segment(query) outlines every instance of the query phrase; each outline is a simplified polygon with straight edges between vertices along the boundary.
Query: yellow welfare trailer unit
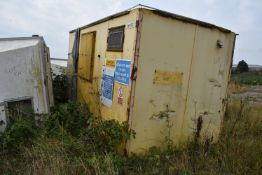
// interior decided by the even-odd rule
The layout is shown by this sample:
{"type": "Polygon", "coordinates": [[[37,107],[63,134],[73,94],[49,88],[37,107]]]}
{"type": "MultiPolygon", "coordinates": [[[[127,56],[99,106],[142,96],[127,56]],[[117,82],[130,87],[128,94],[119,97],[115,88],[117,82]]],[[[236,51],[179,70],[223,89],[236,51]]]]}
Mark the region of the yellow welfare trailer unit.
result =
{"type": "Polygon", "coordinates": [[[182,142],[195,135],[216,140],[218,137],[225,110],[227,95],[227,88],[230,74],[236,34],[226,29],[214,25],[145,6],[140,5],[74,30],[70,32],[69,47],[68,72],[71,79],[71,93],[72,99],[88,104],[93,113],[105,120],[115,119],[121,122],[127,121],[129,125],[136,133],[136,137],[128,141],[126,147],[128,152],[140,153],[153,146],[163,148],[166,138],[170,139],[176,144],[182,142]]]}

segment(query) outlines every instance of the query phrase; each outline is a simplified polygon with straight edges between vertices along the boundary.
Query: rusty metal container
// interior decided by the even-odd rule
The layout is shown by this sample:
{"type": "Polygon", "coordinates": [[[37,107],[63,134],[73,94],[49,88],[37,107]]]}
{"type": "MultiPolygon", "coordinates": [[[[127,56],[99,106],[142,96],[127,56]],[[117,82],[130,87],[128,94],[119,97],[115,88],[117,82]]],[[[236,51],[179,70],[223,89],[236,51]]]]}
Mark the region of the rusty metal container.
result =
{"type": "Polygon", "coordinates": [[[193,137],[197,129],[197,124],[201,121],[201,127],[199,133],[201,137],[218,138],[219,133],[225,110],[227,95],[227,88],[230,74],[236,34],[227,29],[211,24],[152,8],[139,5],[133,8],[116,14],[69,32],[69,48],[68,71],[69,77],[75,76],[75,85],[71,92],[75,92],[77,101],[89,104],[91,111],[96,115],[101,116],[103,120],[113,119],[123,122],[128,122],[131,129],[135,130],[137,136],[126,143],[127,152],[142,152],[153,146],[163,147],[167,137],[177,144],[193,137]],[[77,50],[78,57],[73,56],[77,50]]]}

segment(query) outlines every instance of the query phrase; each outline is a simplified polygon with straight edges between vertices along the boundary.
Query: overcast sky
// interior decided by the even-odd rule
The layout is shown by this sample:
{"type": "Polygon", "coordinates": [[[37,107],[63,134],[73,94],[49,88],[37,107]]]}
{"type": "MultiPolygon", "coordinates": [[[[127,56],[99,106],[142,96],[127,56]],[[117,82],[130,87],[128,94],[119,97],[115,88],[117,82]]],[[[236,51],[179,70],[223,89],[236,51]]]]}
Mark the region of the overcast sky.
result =
{"type": "Polygon", "coordinates": [[[258,64],[262,65],[262,44],[259,42],[262,41],[262,0],[182,0],[119,0],[33,0],[0,0],[0,38],[6,37],[29,36],[33,34],[38,34],[44,36],[46,43],[50,47],[51,57],[67,58],[68,48],[68,33],[70,30],[97,20],[104,17],[120,11],[125,10],[139,3],[182,15],[218,25],[229,29],[239,34],[237,38],[234,60],[234,64],[243,59],[249,64],[258,64]]]}

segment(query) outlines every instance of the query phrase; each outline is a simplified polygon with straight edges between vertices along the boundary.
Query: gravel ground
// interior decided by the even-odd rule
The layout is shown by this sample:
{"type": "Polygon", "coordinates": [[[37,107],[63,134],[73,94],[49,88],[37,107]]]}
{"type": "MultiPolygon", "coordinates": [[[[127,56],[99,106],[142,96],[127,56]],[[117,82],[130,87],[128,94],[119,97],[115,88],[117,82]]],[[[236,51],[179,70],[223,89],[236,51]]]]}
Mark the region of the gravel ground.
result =
{"type": "Polygon", "coordinates": [[[234,99],[237,98],[237,99],[241,98],[245,98],[250,102],[254,104],[261,104],[262,106],[262,85],[257,85],[255,86],[251,86],[249,87],[243,92],[238,93],[230,94],[230,97],[234,99]]]}

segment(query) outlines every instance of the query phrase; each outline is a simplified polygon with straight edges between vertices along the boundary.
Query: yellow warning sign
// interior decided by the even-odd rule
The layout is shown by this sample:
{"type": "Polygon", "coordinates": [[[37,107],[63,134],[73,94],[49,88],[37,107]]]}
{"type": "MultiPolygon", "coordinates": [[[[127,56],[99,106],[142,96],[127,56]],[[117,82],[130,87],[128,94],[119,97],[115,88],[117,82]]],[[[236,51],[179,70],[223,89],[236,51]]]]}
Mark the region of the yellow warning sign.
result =
{"type": "Polygon", "coordinates": [[[106,60],[106,66],[109,67],[115,68],[116,62],[115,60],[111,59],[110,60],[106,60]]]}

